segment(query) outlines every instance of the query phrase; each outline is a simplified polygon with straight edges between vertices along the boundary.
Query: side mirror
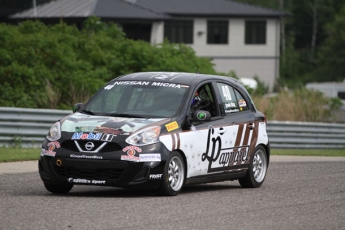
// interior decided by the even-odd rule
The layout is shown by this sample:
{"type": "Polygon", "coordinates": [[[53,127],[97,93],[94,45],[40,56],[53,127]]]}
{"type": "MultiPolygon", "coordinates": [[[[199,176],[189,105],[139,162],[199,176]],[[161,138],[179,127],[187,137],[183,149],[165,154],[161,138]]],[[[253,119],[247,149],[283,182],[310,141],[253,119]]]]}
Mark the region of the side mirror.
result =
{"type": "Polygon", "coordinates": [[[193,113],[191,121],[194,122],[206,122],[211,121],[211,114],[207,111],[202,110],[198,110],[193,113]]]}
{"type": "Polygon", "coordinates": [[[72,109],[73,113],[78,112],[80,112],[82,109],[84,105],[83,103],[78,103],[73,106],[73,111],[72,109]]]}

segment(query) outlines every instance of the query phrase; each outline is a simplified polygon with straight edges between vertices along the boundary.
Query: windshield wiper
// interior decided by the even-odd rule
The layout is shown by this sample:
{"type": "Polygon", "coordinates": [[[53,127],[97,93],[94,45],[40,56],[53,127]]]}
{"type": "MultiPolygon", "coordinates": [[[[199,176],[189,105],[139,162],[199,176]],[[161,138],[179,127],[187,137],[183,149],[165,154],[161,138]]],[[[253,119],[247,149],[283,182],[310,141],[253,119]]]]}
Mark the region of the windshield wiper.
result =
{"type": "Polygon", "coordinates": [[[88,110],[83,110],[80,112],[86,113],[84,114],[95,115],[92,111],[88,110]]]}

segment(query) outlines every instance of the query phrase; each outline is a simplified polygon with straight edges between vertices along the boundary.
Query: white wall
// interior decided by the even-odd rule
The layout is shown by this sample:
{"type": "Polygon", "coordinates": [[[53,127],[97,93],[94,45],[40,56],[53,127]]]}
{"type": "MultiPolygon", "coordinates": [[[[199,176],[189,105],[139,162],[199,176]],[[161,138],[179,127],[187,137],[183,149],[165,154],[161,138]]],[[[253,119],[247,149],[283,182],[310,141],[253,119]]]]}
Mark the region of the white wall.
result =
{"type": "Polygon", "coordinates": [[[275,75],[277,63],[280,59],[262,59],[238,58],[228,59],[216,58],[212,61],[215,65],[215,69],[219,72],[227,73],[230,71],[234,71],[238,77],[243,78],[252,78],[256,75],[265,85],[269,86],[269,90],[272,92],[276,77],[275,75]]]}
{"type": "MultiPolygon", "coordinates": [[[[217,72],[222,72],[227,73],[230,71],[235,71],[238,77],[247,78],[252,78],[256,76],[266,84],[269,86],[270,91],[272,91],[275,80],[279,75],[279,53],[280,31],[280,24],[278,19],[266,19],[267,23],[266,36],[266,44],[252,45],[245,45],[245,19],[232,18],[228,19],[224,18],[216,18],[222,21],[222,19],[229,20],[229,44],[207,44],[207,18],[196,18],[194,21],[194,43],[190,45],[195,51],[198,56],[207,57],[212,58],[217,72]]],[[[164,22],[160,22],[156,23],[153,23],[152,29],[151,44],[157,44],[163,42],[164,38],[164,22]]],[[[252,18],[249,20],[256,20],[252,18]]]]}
{"type": "Polygon", "coordinates": [[[277,55],[276,44],[279,41],[277,37],[277,26],[279,26],[276,19],[267,19],[267,29],[266,44],[260,45],[245,45],[245,19],[229,19],[229,44],[207,44],[207,19],[194,19],[194,44],[191,45],[196,52],[199,56],[228,57],[258,56],[259,57],[266,56],[264,57],[270,56],[271,57],[277,55]],[[203,32],[203,35],[198,35],[198,32],[203,32]]]}

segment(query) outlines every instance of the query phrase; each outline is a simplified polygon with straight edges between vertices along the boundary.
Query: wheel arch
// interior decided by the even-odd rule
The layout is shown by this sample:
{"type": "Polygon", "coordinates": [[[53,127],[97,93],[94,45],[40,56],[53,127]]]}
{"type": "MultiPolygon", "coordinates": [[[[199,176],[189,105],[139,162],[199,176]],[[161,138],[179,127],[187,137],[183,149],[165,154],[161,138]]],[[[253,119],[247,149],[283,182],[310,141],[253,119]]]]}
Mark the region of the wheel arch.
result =
{"type": "Polygon", "coordinates": [[[175,151],[179,153],[183,159],[184,166],[185,170],[185,177],[186,179],[188,174],[187,159],[185,153],[180,149],[176,149],[171,152],[175,151]]]}
{"type": "Polygon", "coordinates": [[[270,159],[270,149],[269,144],[265,145],[266,144],[261,144],[258,146],[262,146],[265,150],[267,155],[267,167],[269,165],[270,159]]]}

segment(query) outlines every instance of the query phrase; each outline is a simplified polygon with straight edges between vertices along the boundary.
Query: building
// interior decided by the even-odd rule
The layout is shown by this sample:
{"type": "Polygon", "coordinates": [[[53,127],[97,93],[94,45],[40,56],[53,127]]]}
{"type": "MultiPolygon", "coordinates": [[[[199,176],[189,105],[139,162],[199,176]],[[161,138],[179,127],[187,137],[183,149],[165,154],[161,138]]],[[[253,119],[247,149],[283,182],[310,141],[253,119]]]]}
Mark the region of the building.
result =
{"type": "Polygon", "coordinates": [[[341,99],[343,103],[343,109],[345,109],[345,78],[343,82],[327,82],[311,83],[307,83],[305,88],[315,90],[322,92],[326,97],[333,98],[337,98],[337,97],[341,99]]]}
{"type": "Polygon", "coordinates": [[[72,23],[82,27],[82,21],[91,16],[100,17],[102,21],[114,21],[120,25],[129,38],[145,40],[154,45],[163,42],[164,38],[176,43],[184,43],[192,47],[198,56],[212,58],[216,71],[226,73],[233,70],[240,78],[252,78],[256,76],[267,85],[271,91],[279,75],[280,37],[280,21],[287,13],[229,0],[56,0],[47,2],[9,16],[10,20],[17,21],[37,18],[47,23],[56,23],[62,20],[67,23],[72,23]]]}

